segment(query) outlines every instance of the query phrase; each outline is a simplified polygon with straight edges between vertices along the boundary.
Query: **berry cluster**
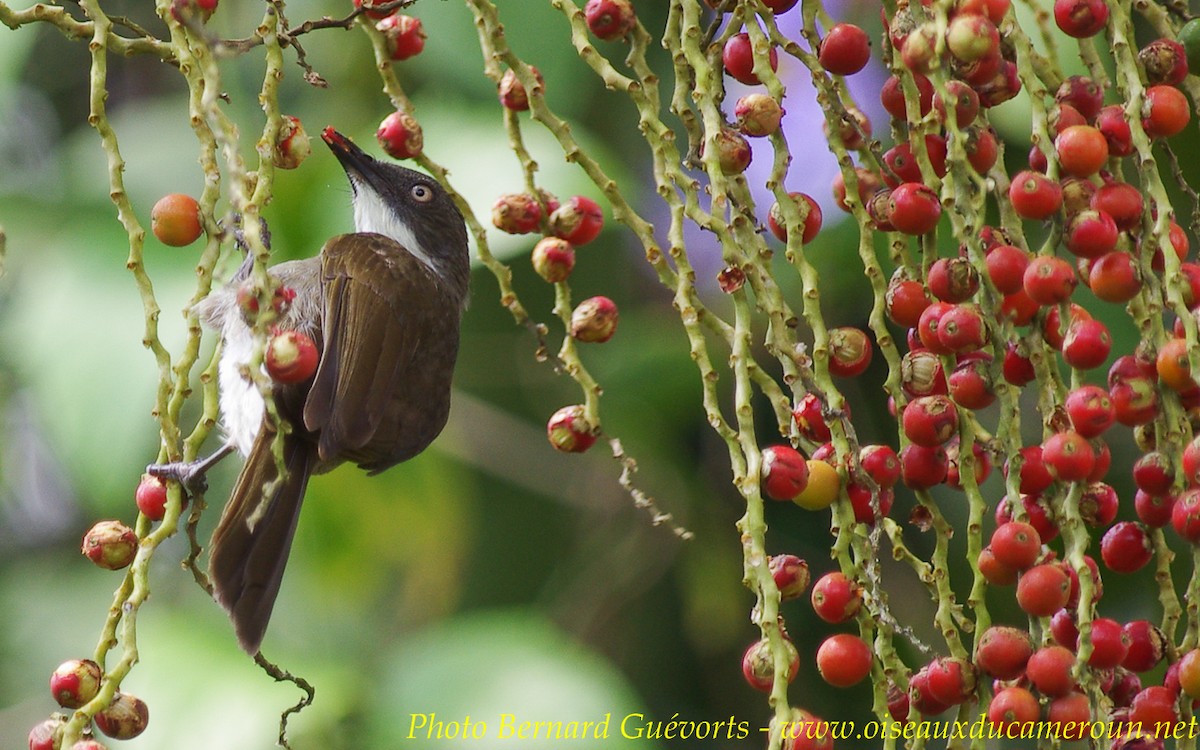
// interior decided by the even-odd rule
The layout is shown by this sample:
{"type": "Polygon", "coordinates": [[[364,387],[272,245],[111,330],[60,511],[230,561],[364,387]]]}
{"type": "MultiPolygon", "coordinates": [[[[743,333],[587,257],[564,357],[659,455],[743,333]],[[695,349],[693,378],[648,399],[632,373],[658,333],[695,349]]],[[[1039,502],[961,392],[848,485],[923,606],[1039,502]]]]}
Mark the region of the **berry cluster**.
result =
{"type": "MultiPolygon", "coordinates": [[[[773,16],[748,20],[729,14],[719,58],[728,79],[769,90],[737,99],[731,125],[711,134],[724,175],[742,174],[751,160],[749,140],[787,130],[778,77],[783,51],[799,57],[814,71],[827,120],[826,135],[843,168],[832,188],[837,204],[856,219],[863,234],[887,237],[893,274],[867,249],[863,263],[875,283],[877,320],[870,329],[813,327],[817,340],[794,401],[788,442],[762,448],[757,477],[763,496],[812,510],[832,508],[838,570],[821,578],[812,593],[813,609],[827,622],[857,621],[859,633],[831,635],[816,653],[817,670],[831,686],[849,687],[872,673],[888,676],[888,708],[897,722],[937,715],[955,706],[978,702],[996,728],[1046,720],[1069,738],[1085,736],[1088,721],[1173,721],[1195,685],[1179,673],[1200,672],[1194,621],[1178,644],[1179,601],[1164,587],[1162,624],[1102,617],[1103,579],[1109,574],[1145,574],[1157,556],[1159,577],[1173,556],[1169,544],[1200,545],[1200,438],[1193,439],[1200,407],[1200,383],[1194,375],[1200,271],[1164,186],[1158,155],[1189,125],[1191,108],[1183,89],[1200,26],[1184,31],[1178,19],[1152,15],[1159,37],[1136,49],[1129,10],[1101,0],[1055,0],[1052,19],[1057,31],[1075,39],[1089,64],[1103,35],[1112,43],[1116,76],[1093,64],[1086,75],[1065,75],[1035,50],[1007,0],[901,3],[883,16],[882,60],[892,73],[879,95],[897,142],[887,149],[871,138],[874,127],[838,82],[871,64],[871,38],[861,27],[843,22],[805,31],[811,53],[778,35],[773,16]],[[952,570],[943,543],[929,562],[913,559],[890,512],[902,487],[915,496],[914,528],[949,533],[942,502],[970,505],[969,561],[976,583],[969,609],[987,621],[983,592],[1012,596],[1032,625],[973,628],[969,619],[941,619],[948,655],[921,643],[928,660],[914,666],[899,660],[889,640],[909,634],[888,608],[874,568],[886,539],[928,584],[941,612],[956,605],[950,587],[936,580],[952,570]],[[887,394],[899,444],[860,445],[835,379],[861,377],[881,351],[888,364],[887,394]],[[1025,90],[1034,101],[1028,167],[1006,171],[989,113],[1025,90]],[[1118,351],[1109,327],[1122,314],[1140,331],[1141,345],[1118,351]],[[1141,451],[1130,467],[1114,463],[1108,442],[1130,440],[1141,451]],[[1041,439],[1023,441],[1022,417],[1033,406],[1041,413],[1041,439]],[[1122,499],[1123,472],[1132,477],[1133,491],[1122,499]]],[[[764,221],[795,263],[819,237],[824,217],[811,195],[779,192],[764,221]]],[[[744,655],[743,670],[750,686],[767,691],[804,670],[779,620],[782,647],[771,647],[770,626],[744,655]]],[[[791,554],[769,558],[781,600],[796,598],[807,585],[808,567],[791,554]]]]}
{"type": "MultiPolygon", "coordinates": [[[[517,193],[501,195],[492,206],[492,223],[497,229],[510,234],[543,233],[543,237],[532,247],[531,260],[535,272],[547,282],[559,285],[563,290],[576,264],[576,248],[593,241],[603,229],[604,215],[598,203],[586,196],[576,195],[562,203],[550,194],[517,193]]],[[[612,298],[599,295],[580,301],[563,320],[569,339],[581,343],[605,343],[615,335],[619,318],[618,308],[612,298]]],[[[547,422],[547,435],[552,447],[570,453],[584,452],[594,444],[598,436],[597,427],[589,421],[587,405],[571,405],[558,409],[547,422]]],[[[519,83],[509,70],[500,84],[501,102],[511,110],[511,99],[506,100],[505,93],[511,94],[519,83]]],[[[617,7],[617,0],[605,0],[588,5],[604,8],[617,7]]],[[[520,110],[529,107],[522,89],[520,110]]]]}

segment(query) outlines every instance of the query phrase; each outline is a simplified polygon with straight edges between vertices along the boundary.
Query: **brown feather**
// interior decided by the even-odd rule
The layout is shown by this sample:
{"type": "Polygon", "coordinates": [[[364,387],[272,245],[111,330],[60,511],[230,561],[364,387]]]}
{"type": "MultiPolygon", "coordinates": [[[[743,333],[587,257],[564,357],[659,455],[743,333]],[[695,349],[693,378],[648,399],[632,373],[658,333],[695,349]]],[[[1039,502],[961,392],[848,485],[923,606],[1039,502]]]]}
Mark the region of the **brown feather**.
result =
{"type": "Polygon", "coordinates": [[[264,488],[278,476],[271,449],[275,432],[264,427],[257,437],[212,538],[209,570],[216,599],[231,615],[240,644],[250,654],[256,653],[266,630],[284,572],[315,454],[312,443],[289,436],[284,439],[283,456],[287,475],[269,498],[264,496],[264,488]]]}

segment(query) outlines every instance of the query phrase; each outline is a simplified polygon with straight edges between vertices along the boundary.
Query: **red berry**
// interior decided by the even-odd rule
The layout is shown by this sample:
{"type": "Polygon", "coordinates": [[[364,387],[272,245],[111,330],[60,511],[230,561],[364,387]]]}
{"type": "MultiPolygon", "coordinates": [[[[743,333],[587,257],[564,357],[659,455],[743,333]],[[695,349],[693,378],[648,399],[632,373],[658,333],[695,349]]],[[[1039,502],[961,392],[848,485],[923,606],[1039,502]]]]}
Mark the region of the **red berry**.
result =
{"type": "Polygon", "coordinates": [[[1111,669],[1121,664],[1125,657],[1128,649],[1128,641],[1120,623],[1108,618],[1099,617],[1093,620],[1091,624],[1091,639],[1093,650],[1087,664],[1096,669],[1111,669]]]}
{"type": "Polygon", "coordinates": [[[1051,474],[1061,481],[1068,482],[1082,481],[1088,478],[1095,464],[1095,453],[1089,442],[1078,433],[1072,430],[1066,430],[1049,436],[1043,443],[1043,460],[1051,474]]]}
{"type": "Polygon", "coordinates": [[[1091,703],[1087,695],[1081,692],[1073,692],[1054,699],[1048,704],[1046,721],[1054,735],[1065,740],[1079,740],[1089,738],[1092,716],[1091,703]]]}
{"type": "Polygon", "coordinates": [[[1172,526],[1180,537],[1193,544],[1200,544],[1200,489],[1193,488],[1186,491],[1177,498],[1173,506],[1171,518],[1172,526]]]}
{"type": "Polygon", "coordinates": [[[1116,248],[1119,237],[1119,231],[1115,221],[1109,214],[1091,209],[1085,209],[1074,214],[1067,223],[1063,238],[1064,244],[1071,253],[1079,257],[1091,259],[1098,258],[1112,251],[1116,248]]]}
{"type": "Polygon", "coordinates": [[[894,492],[889,488],[881,488],[876,492],[866,485],[858,482],[852,482],[847,485],[846,491],[855,517],[856,522],[871,525],[875,524],[877,505],[879,517],[886,517],[889,513],[894,502],[894,492]]]}
{"type": "MultiPolygon", "coordinates": [[[[1010,343],[1006,348],[1004,357],[1002,361],[1002,372],[1006,381],[1019,387],[1025,385],[1035,379],[1036,373],[1033,365],[1027,354],[1023,353],[1015,343],[1010,343]]],[[[1022,291],[1020,294],[1027,297],[1022,291]]]]}
{"type": "Polygon", "coordinates": [[[585,19],[589,30],[599,38],[603,40],[610,41],[623,38],[636,26],[637,20],[634,8],[630,0],[589,0],[584,9],[585,19]]]}
{"type": "Polygon", "coordinates": [[[971,126],[966,133],[965,148],[968,162],[977,174],[986,175],[996,163],[999,157],[999,144],[995,132],[989,127],[983,127],[971,126]]]}
{"type": "Polygon", "coordinates": [[[1166,340],[1160,347],[1156,359],[1156,370],[1159,379],[1162,383],[1178,393],[1183,393],[1194,389],[1197,384],[1192,375],[1187,340],[1181,336],[1166,340]]]}
{"type": "MultiPolygon", "coordinates": [[[[122,569],[132,563],[139,546],[139,540],[134,530],[117,520],[99,521],[84,535],[81,552],[98,566],[110,570],[122,569]]],[[[141,494],[141,485],[137,491],[141,494]]],[[[165,489],[163,502],[165,506],[165,489]]]]}
{"type": "Polygon", "coordinates": [[[1114,104],[1103,107],[1096,116],[1095,121],[1096,126],[1106,139],[1110,155],[1120,157],[1131,155],[1134,150],[1130,126],[1122,106],[1114,104]]]}
{"type": "Polygon", "coordinates": [[[1073,75],[1066,78],[1060,86],[1056,93],[1055,98],[1059,104],[1070,104],[1087,122],[1095,119],[1103,106],[1104,90],[1095,80],[1089,77],[1080,75],[1073,75]]]}
{"type": "Polygon", "coordinates": [[[526,234],[537,230],[540,225],[543,214],[543,209],[536,197],[528,193],[501,195],[493,205],[491,214],[493,225],[502,231],[513,234],[526,234]]]}
{"type": "Polygon", "coordinates": [[[1100,529],[1105,528],[1115,520],[1119,507],[1119,498],[1114,488],[1102,481],[1094,481],[1087,486],[1079,502],[1079,508],[1080,514],[1085,523],[1094,528],[1100,529]]]}
{"type": "Polygon", "coordinates": [[[1074,653],[1062,645],[1048,645],[1039,649],[1029,657],[1025,670],[1025,674],[1033,686],[1041,693],[1052,698],[1069,694],[1075,687],[1075,680],[1070,676],[1076,660],[1074,653]]]}
{"type": "Polygon", "coordinates": [[[823,415],[823,406],[819,398],[814,393],[807,393],[797,403],[793,411],[793,420],[801,435],[815,443],[825,443],[831,439],[831,434],[823,415]]]}
{"type": "Polygon", "coordinates": [[[154,235],[164,244],[177,247],[189,245],[203,233],[198,202],[190,196],[176,193],[164,196],[154,206],[151,212],[151,224],[154,235]]]}
{"type": "MultiPolygon", "coordinates": [[[[513,111],[527,111],[529,107],[529,93],[513,69],[507,69],[498,85],[498,97],[502,105],[506,108],[513,111]]],[[[544,87],[544,80],[538,69],[534,66],[529,66],[538,87],[544,87]]]]}
{"type": "Polygon", "coordinates": [[[1147,735],[1159,736],[1162,731],[1170,732],[1178,720],[1176,692],[1162,686],[1152,686],[1144,689],[1133,699],[1128,716],[1128,722],[1139,724],[1147,735]]]}
{"type": "Polygon", "coordinates": [[[415,56],[423,51],[427,37],[420,20],[414,17],[401,14],[393,14],[379,21],[376,25],[376,29],[381,32],[384,36],[389,55],[392,60],[401,61],[415,56]]]}
{"type": "Polygon", "coordinates": [[[769,567],[782,601],[786,601],[798,598],[807,590],[810,579],[809,567],[805,561],[794,555],[789,554],[773,555],[769,560],[769,567]]]}
{"type": "Polygon", "coordinates": [[[1056,23],[1062,31],[1072,37],[1083,38],[1094,36],[1104,28],[1108,19],[1109,13],[1105,0],[1055,0],[1053,10],[1056,23]]]}
{"type": "MultiPolygon", "coordinates": [[[[807,244],[814,240],[822,225],[822,212],[816,201],[809,195],[798,192],[793,192],[788,195],[796,209],[803,228],[802,237],[803,243],[807,244]]],[[[777,201],[771,207],[768,214],[768,226],[772,233],[780,240],[786,242],[788,235],[784,210],[777,201]]]]}
{"type": "Polygon", "coordinates": [[[1062,204],[1062,190],[1060,184],[1039,173],[1027,170],[1019,173],[1012,181],[1009,192],[1009,199],[1016,213],[1025,219],[1040,220],[1047,219],[1058,212],[1062,204]]]}
{"type": "Polygon", "coordinates": [[[1023,275],[1029,263],[1029,257],[1027,253],[1019,248],[1008,244],[1002,244],[994,247],[988,251],[985,259],[988,275],[998,292],[1004,295],[1023,290],[1023,275]]]}
{"type": "Polygon", "coordinates": [[[1000,563],[1019,571],[1023,571],[1033,566],[1041,554],[1041,540],[1036,530],[1028,523],[1017,521],[1011,521],[997,527],[991,538],[990,547],[993,554],[1000,563]]]}
{"type": "Polygon", "coordinates": [[[949,351],[960,355],[977,351],[987,343],[989,331],[983,315],[978,306],[974,305],[959,304],[951,307],[938,321],[937,335],[940,344],[949,351]]]}
{"type": "Polygon", "coordinates": [[[1133,471],[1133,477],[1138,488],[1150,494],[1160,495],[1168,493],[1175,482],[1175,467],[1170,457],[1161,451],[1155,450],[1142,455],[1134,464],[1133,471]]]}
{"type": "Polygon", "coordinates": [[[1118,572],[1133,572],[1142,568],[1154,557],[1154,549],[1144,527],[1132,521],[1121,521],[1107,531],[1100,543],[1100,555],[1110,570],[1118,572]]]}
{"type": "Polygon", "coordinates": [[[932,231],[936,226],[941,214],[941,205],[936,194],[928,187],[921,183],[909,182],[897,186],[893,189],[888,203],[890,220],[896,230],[909,235],[921,235],[932,231]]]}
{"type": "Polygon", "coordinates": [[[860,329],[852,327],[840,327],[829,330],[828,363],[830,373],[837,376],[855,377],[863,373],[870,364],[872,357],[872,347],[870,338],[860,329]]]}
{"type": "MultiPolygon", "coordinates": [[[[775,675],[774,661],[768,639],[764,638],[750,645],[744,653],[742,661],[743,676],[754,689],[764,692],[772,691],[775,675]]],[[[785,638],[784,643],[790,657],[788,671],[783,678],[789,683],[793,681],[799,670],[799,655],[791,641],[785,638]]]]}
{"type": "MultiPolygon", "coordinates": [[[[1021,503],[1028,523],[1036,529],[1043,543],[1048,543],[1059,535],[1058,526],[1044,503],[1040,500],[1037,495],[1021,495],[1021,503]]],[[[998,525],[1014,520],[1008,500],[1004,498],[996,507],[995,518],[998,525]]]]}
{"type": "MultiPolygon", "coordinates": [[[[726,71],[731,76],[740,82],[747,85],[756,85],[761,83],[760,77],[754,72],[755,57],[750,38],[746,32],[741,32],[727,39],[722,52],[722,61],[726,71]]],[[[774,47],[769,47],[768,52],[768,62],[772,71],[776,70],[778,65],[778,55],[774,47]]]]}
{"type": "Polygon", "coordinates": [[[59,665],[52,674],[49,681],[51,693],[57,703],[63,708],[76,709],[88,703],[98,694],[103,674],[99,664],[89,659],[73,659],[59,665]]]}
{"type": "Polygon", "coordinates": [[[316,345],[309,336],[298,331],[284,331],[275,335],[268,341],[264,359],[266,369],[271,378],[277,382],[287,384],[304,382],[314,375],[318,366],[319,355],[316,345]]]}
{"type": "MultiPolygon", "coordinates": [[[[947,48],[957,61],[968,63],[995,56],[999,51],[999,34],[995,24],[985,15],[959,12],[954,15],[947,28],[946,35],[947,48]]],[[[960,126],[967,124],[968,120],[957,120],[960,126]]]]}
{"type": "Polygon", "coordinates": [[[1146,89],[1143,123],[1146,134],[1153,138],[1164,138],[1176,135],[1184,129],[1190,120],[1191,109],[1186,96],[1176,87],[1165,85],[1156,85],[1146,89]]]}
{"type": "Polygon", "coordinates": [[[1115,410],[1108,391],[1096,385],[1083,385],[1068,393],[1064,405],[1074,430],[1084,437],[1090,439],[1098,436],[1111,426],[1115,418],[1115,410]]]}
{"type": "Polygon", "coordinates": [[[912,704],[922,716],[933,716],[945,712],[950,706],[936,699],[929,688],[929,671],[927,667],[920,670],[910,678],[910,692],[912,696],[912,704]]]}
{"type": "MultiPolygon", "coordinates": [[[[885,83],[880,92],[881,103],[891,116],[901,121],[908,121],[909,117],[906,108],[906,104],[900,79],[893,74],[885,83]]],[[[918,95],[919,116],[923,117],[931,110],[934,91],[933,86],[927,76],[917,73],[913,75],[918,95]]]]}
{"type": "Polygon", "coordinates": [[[966,408],[978,410],[991,405],[996,399],[991,373],[991,357],[987,356],[968,359],[957,366],[947,379],[949,394],[955,403],[966,408]]]}
{"type": "Polygon", "coordinates": [[[1142,286],[1140,271],[1129,254],[1122,251],[1115,251],[1105,254],[1092,262],[1088,278],[1088,286],[1097,297],[1105,301],[1120,304],[1130,301],[1138,294],[1142,286]]]}
{"type": "Polygon", "coordinates": [[[977,558],[977,566],[984,579],[992,586],[1008,586],[1016,583],[1018,579],[1018,571],[1003,564],[996,558],[989,547],[984,547],[977,558]]]}
{"type": "Polygon", "coordinates": [[[1026,689],[1019,687],[1007,687],[998,691],[993,697],[987,709],[987,720],[996,727],[999,736],[1018,737],[1029,736],[1032,726],[1040,717],[1040,707],[1036,698],[1026,689]]]}
{"type": "Polygon", "coordinates": [[[901,466],[899,458],[894,449],[887,445],[877,444],[863,445],[860,450],[859,459],[861,468],[870,475],[873,481],[881,487],[888,488],[894,486],[901,476],[901,466]]]}
{"type": "Polygon", "coordinates": [[[826,682],[836,687],[850,687],[860,682],[870,674],[873,653],[870,647],[860,638],[850,634],[840,633],[828,637],[819,647],[816,654],[816,661],[819,673],[826,682]]]}
{"type": "Polygon", "coordinates": [[[610,298],[603,296],[595,296],[581,301],[572,312],[569,331],[571,336],[578,341],[586,343],[604,343],[611,339],[616,332],[619,316],[618,308],[610,298]]]}
{"type": "Polygon", "coordinates": [[[1055,256],[1039,255],[1031,260],[1023,276],[1024,291],[1036,302],[1041,305],[1056,305],[1069,299],[1078,281],[1074,268],[1064,259],[1055,256]]]}
{"type": "Polygon", "coordinates": [[[32,727],[28,736],[28,744],[29,750],[55,750],[55,734],[59,727],[63,722],[59,719],[48,719],[32,727]]]}
{"type": "Polygon", "coordinates": [[[818,61],[827,72],[838,75],[850,75],[856,73],[866,66],[870,55],[870,41],[865,31],[851,23],[838,23],[831,27],[818,46],[818,61]]]}
{"type": "Polygon", "coordinates": [[[1082,177],[1088,177],[1099,171],[1107,161],[1109,156],[1107,140],[1097,128],[1089,125],[1080,124],[1067,127],[1057,134],[1054,144],[1059,163],[1066,174],[1082,177]]]}
{"type": "Polygon", "coordinates": [[[167,503],[167,487],[163,480],[150,474],[143,474],[135,492],[135,502],[140,512],[152,521],[159,521],[164,517],[167,503]]]}
{"type": "Polygon", "coordinates": [[[1164,658],[1165,637],[1159,629],[1147,620],[1135,620],[1124,624],[1123,629],[1128,645],[1127,653],[1121,665],[1126,669],[1138,673],[1150,671],[1164,658]]]}
{"type": "Polygon", "coordinates": [[[377,139],[385,152],[396,159],[409,159],[420,155],[423,149],[423,134],[420,126],[416,119],[406,112],[397,111],[390,114],[381,122],[376,134],[377,139]]]}
{"type": "Polygon", "coordinates": [[[1107,327],[1099,320],[1090,318],[1074,321],[1068,328],[1062,346],[1063,359],[1073,368],[1084,370],[1098,367],[1105,362],[1111,350],[1112,340],[1107,327]]]}
{"type": "Polygon", "coordinates": [[[979,274],[966,258],[957,257],[955,258],[940,258],[931,265],[926,276],[926,283],[931,293],[939,300],[950,303],[959,303],[970,299],[979,288],[979,274]]]}
{"type": "Polygon", "coordinates": [[[1144,202],[1140,191],[1132,184],[1121,182],[1108,182],[1096,190],[1091,200],[1092,208],[1110,215],[1120,230],[1130,230],[1140,225],[1142,216],[1144,202]]]}
{"type": "Polygon", "coordinates": [[[1138,489],[1135,493],[1134,507],[1139,520],[1147,526],[1153,528],[1160,528],[1170,523],[1176,498],[1172,495],[1152,495],[1138,489]]]}
{"type": "Polygon", "coordinates": [[[1164,84],[1175,86],[1183,82],[1189,71],[1187,53],[1183,44],[1174,39],[1160,38],[1149,43],[1139,51],[1138,57],[1146,74],[1146,82],[1151,85],[1164,84]]]}
{"type": "Polygon", "coordinates": [[[760,474],[763,492],[772,499],[780,501],[790,501],[805,490],[808,484],[809,475],[807,459],[792,447],[783,445],[765,447],[762,452],[760,474]]]}
{"type": "Polygon", "coordinates": [[[145,730],[148,723],[148,706],[140,699],[128,694],[117,692],[108,707],[102,710],[94,717],[97,727],[106,735],[114,739],[125,740],[139,736],[145,730]]]}
{"type": "MultiPolygon", "coordinates": [[[[923,178],[918,161],[909,142],[905,141],[893,147],[883,154],[884,161],[889,171],[885,171],[883,177],[886,184],[893,189],[904,182],[921,183],[923,178]]],[[[948,147],[944,138],[938,135],[927,135],[924,141],[929,160],[935,174],[940,177],[945,175],[947,170],[946,162],[948,147]]]]}
{"type": "Polygon", "coordinates": [[[1035,566],[1024,572],[1019,578],[1016,593],[1018,603],[1022,610],[1035,617],[1048,617],[1067,605],[1070,593],[1070,579],[1060,564],[1047,563],[1035,566]]]}
{"type": "Polygon", "coordinates": [[[1137,296],[1141,289],[1141,273],[1129,253],[1118,251],[1104,254],[1092,262],[1087,278],[1087,286],[1099,299],[1121,305],[1137,296]]]}
{"type": "Polygon", "coordinates": [[[885,298],[887,315],[897,325],[910,328],[915,326],[919,323],[921,313],[928,307],[931,301],[926,291],[925,285],[915,280],[893,277],[888,286],[885,298]]]}
{"type": "MultiPolygon", "coordinates": [[[[735,175],[744,172],[751,162],[752,156],[752,150],[748,141],[736,130],[726,127],[719,130],[713,135],[712,142],[715,146],[718,164],[722,173],[726,175],[735,175]]],[[[701,144],[700,154],[702,158],[705,154],[708,140],[701,144]]]]}
{"type": "Polygon", "coordinates": [[[961,704],[973,694],[976,680],[974,667],[958,659],[948,658],[938,658],[925,667],[928,689],[932,697],[939,702],[951,706],[961,704]]]}
{"type": "Polygon", "coordinates": [[[944,444],[956,433],[958,426],[958,413],[953,401],[941,395],[919,397],[906,405],[902,417],[903,432],[912,442],[925,447],[934,447],[944,444]]]}
{"type": "Polygon", "coordinates": [[[752,93],[739,98],[735,104],[734,115],[739,132],[752,137],[764,137],[775,133],[779,128],[784,112],[777,100],[767,94],[757,93],[752,93]]]}
{"type": "Polygon", "coordinates": [[[310,139],[304,129],[300,120],[293,116],[282,116],[273,154],[273,164],[282,169],[296,169],[311,153],[311,146],[310,139]]]}
{"type": "Polygon", "coordinates": [[[901,450],[899,455],[902,479],[905,485],[913,489],[928,489],[945,481],[948,471],[948,456],[943,446],[927,447],[911,443],[901,450]]]}
{"type": "Polygon", "coordinates": [[[1026,664],[1031,657],[1033,644],[1029,632],[1015,627],[993,625],[983,632],[978,643],[975,656],[977,666],[985,672],[998,679],[1009,680],[1018,678],[1025,672],[1026,664]]]}
{"type": "Polygon", "coordinates": [[[570,275],[575,263],[575,252],[571,243],[557,237],[544,237],[534,247],[531,256],[531,262],[536,272],[545,280],[552,283],[565,281],[570,275]]]}
{"type": "MultiPolygon", "coordinates": [[[[1050,486],[1053,480],[1042,459],[1042,449],[1040,445],[1031,445],[1021,449],[1020,454],[1021,462],[1019,471],[1018,486],[1020,493],[1037,495],[1050,486]]],[[[1005,475],[1008,475],[1008,465],[1006,462],[1005,475]]]]}
{"type": "Polygon", "coordinates": [[[834,571],[824,575],[814,584],[811,599],[814,611],[821,619],[834,624],[843,622],[853,617],[861,607],[862,594],[859,586],[840,572],[834,571]]]}
{"type": "Polygon", "coordinates": [[[547,437],[551,444],[559,451],[571,453],[582,453],[593,445],[599,433],[587,422],[585,406],[579,405],[572,405],[561,408],[552,415],[547,424],[547,437]]]}

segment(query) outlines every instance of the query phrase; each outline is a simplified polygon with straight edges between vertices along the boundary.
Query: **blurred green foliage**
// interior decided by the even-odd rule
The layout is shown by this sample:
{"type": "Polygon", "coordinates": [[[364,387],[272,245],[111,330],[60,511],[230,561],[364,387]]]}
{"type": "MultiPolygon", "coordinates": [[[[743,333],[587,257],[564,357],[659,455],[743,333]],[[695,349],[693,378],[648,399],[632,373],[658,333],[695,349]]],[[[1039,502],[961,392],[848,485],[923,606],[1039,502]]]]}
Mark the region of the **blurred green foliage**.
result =
{"type": "MultiPolygon", "coordinates": [[[[604,425],[640,463],[637,482],[697,537],[686,543],[650,523],[616,484],[619,467],[599,446],[586,456],[559,456],[546,443],[542,424],[552,411],[579,398],[574,385],[534,358],[536,342],[498,306],[495,280],[478,271],[466,320],[451,423],[432,450],[373,479],[349,466],[313,480],[266,648],[266,656],[317,684],[317,702],[292,723],[296,747],[453,747],[468,743],[407,737],[414,714],[497,722],[503,712],[525,720],[589,720],[641,711],[652,719],[739,720],[765,726],[768,705],[740,677],[740,653],[756,637],[734,523],[742,512],[723,446],[704,422],[696,373],[670,301],[620,227],[614,225],[579,255],[573,288],[613,297],[623,310],[617,338],[582,355],[605,388],[604,425]]],[[[0,280],[0,637],[0,747],[21,747],[27,728],[53,710],[45,680],[59,661],[91,654],[118,577],[89,566],[77,553],[79,537],[95,518],[134,518],[133,487],[158,445],[150,410],[157,368],[141,343],[142,311],[124,262],[128,245],[106,194],[104,155],[86,122],[87,50],[47,27],[0,32],[0,224],[8,234],[7,276],[0,280]]],[[[295,690],[273,684],[238,649],[224,615],[178,566],[187,545],[178,537],[157,554],[152,597],[139,618],[140,662],[125,685],[151,704],[150,729],[126,747],[264,748],[274,741],[278,712],[296,700],[295,690]]],[[[483,75],[470,14],[457,2],[424,0],[415,7],[430,37],[424,54],[399,66],[432,155],[485,221],[495,195],[522,189],[519,165],[507,146],[492,85],[483,75]]],[[[652,217],[653,185],[631,105],[602,88],[567,43],[563,20],[546,3],[501,2],[510,45],[545,76],[550,104],[571,121],[577,136],[652,217]]],[[[128,163],[127,186],[144,224],[158,195],[199,191],[201,180],[182,81],[167,65],[137,58],[111,61],[110,113],[128,163]]],[[[374,125],[388,112],[363,34],[330,30],[304,37],[309,60],[331,85],[313,89],[290,64],[280,103],[315,133],[328,123],[371,145],[374,125]]],[[[326,237],[350,228],[348,188],[334,160],[319,150],[300,170],[277,174],[275,199],[266,212],[278,258],[309,256],[326,237]]],[[[821,273],[826,317],[834,325],[863,325],[871,303],[866,282],[844,262],[856,242],[853,228],[832,216],[809,254],[821,273]]],[[[832,718],[868,720],[870,687],[830,690],[817,678],[811,656],[831,628],[800,601],[784,607],[803,660],[792,701],[832,718]]],[[[194,254],[147,241],[147,265],[163,310],[161,336],[174,351],[183,339],[181,309],[192,291],[194,254]]],[[[804,556],[818,575],[828,569],[828,516],[769,507],[770,549],[804,556]]],[[[879,363],[847,389],[860,439],[895,443],[895,430],[879,388],[886,369],[879,363]]],[[[258,131],[261,61],[253,52],[224,66],[229,111],[247,134],[258,131]]],[[[538,179],[560,195],[598,194],[535,127],[527,142],[542,168],[538,179]]],[[[548,322],[554,296],[523,259],[532,240],[492,236],[496,250],[510,258],[526,307],[548,322]]],[[[907,569],[884,568],[907,621],[927,629],[933,604],[907,569]]],[[[260,6],[225,3],[210,24],[222,36],[242,36],[257,23],[260,6]]],[[[237,470],[232,459],[211,478],[205,538],[237,470]]],[[[287,5],[293,23],[347,8],[304,0],[287,5]]],[[[161,31],[145,4],[122,0],[107,7],[161,31]]],[[[665,10],[644,2],[642,23],[659,29],[665,10]]],[[[1123,616],[1141,615],[1155,603],[1131,596],[1123,616]]],[[[1134,331],[1115,327],[1117,352],[1136,344],[1134,331]]],[[[1009,160],[1019,162],[1028,146],[1010,133],[1009,160]]],[[[919,554],[932,543],[913,529],[905,537],[919,554]]],[[[1131,445],[1115,442],[1116,466],[1127,467],[1131,445]]],[[[1195,163],[1195,143],[1179,145],[1185,163],[1195,163]]],[[[1123,475],[1112,482],[1125,498],[1133,491],[1123,475]]],[[[894,515],[907,515],[913,501],[901,495],[894,515]]],[[[1005,110],[1020,123],[1020,102],[1005,110]]],[[[654,58],[667,78],[665,52],[654,58]]]]}

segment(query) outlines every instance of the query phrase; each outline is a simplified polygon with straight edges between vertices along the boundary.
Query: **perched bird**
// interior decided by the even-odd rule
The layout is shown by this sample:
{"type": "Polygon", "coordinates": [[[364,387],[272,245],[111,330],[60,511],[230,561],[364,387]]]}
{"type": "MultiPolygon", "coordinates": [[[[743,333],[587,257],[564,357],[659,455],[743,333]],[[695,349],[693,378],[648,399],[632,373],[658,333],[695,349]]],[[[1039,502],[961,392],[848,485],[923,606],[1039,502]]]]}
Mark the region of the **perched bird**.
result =
{"type": "Polygon", "coordinates": [[[342,165],[352,187],[355,232],[329,238],[316,257],[277,264],[267,270],[293,297],[276,324],[280,330],[295,330],[310,336],[321,355],[315,373],[302,383],[274,385],[272,396],[280,417],[291,426],[282,441],[285,478],[270,489],[278,474],[271,447],[278,430],[267,418],[262,393],[244,373],[254,348],[254,337],[237,302],[237,282],[212,293],[196,307],[202,321],[222,334],[223,348],[219,368],[220,404],[228,442],[219,454],[239,450],[247,458],[211,540],[210,573],[216,599],[229,611],[242,649],[257,654],[281,583],[308,479],[348,461],[374,474],[417,455],[437,437],[448,419],[452,375],[458,350],[460,322],[468,296],[469,262],[465,221],[450,197],[436,181],[421,173],[374,159],[330,127],[322,137],[342,165]]]}

